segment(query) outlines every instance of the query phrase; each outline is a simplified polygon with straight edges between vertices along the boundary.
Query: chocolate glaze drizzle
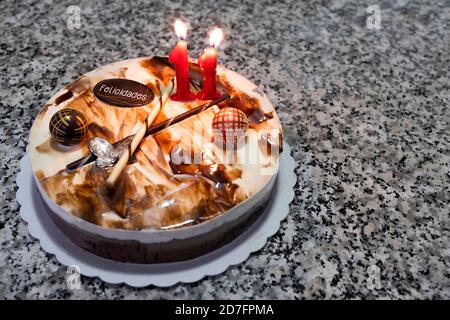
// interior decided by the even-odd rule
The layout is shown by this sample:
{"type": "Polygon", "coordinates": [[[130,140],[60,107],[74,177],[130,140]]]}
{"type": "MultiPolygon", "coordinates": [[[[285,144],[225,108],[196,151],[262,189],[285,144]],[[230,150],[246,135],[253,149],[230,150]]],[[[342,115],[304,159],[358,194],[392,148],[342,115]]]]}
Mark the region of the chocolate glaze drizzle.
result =
{"type": "Polygon", "coordinates": [[[66,91],[66,92],[59,96],[55,99],[55,104],[58,105],[63,102],[67,100],[68,100],[73,97],[73,95],[72,91],[66,91]]]}

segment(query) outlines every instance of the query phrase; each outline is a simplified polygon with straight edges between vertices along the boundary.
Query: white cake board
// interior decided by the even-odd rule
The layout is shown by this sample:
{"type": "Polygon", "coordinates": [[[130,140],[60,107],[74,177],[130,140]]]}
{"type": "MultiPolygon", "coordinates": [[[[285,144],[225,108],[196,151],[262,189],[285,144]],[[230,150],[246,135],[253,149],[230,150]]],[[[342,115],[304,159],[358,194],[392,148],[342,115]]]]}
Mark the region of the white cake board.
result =
{"type": "Polygon", "coordinates": [[[28,224],[29,233],[40,242],[41,246],[47,253],[54,254],[60,263],[67,266],[77,266],[82,274],[89,277],[98,277],[106,282],[115,284],[124,283],[134,287],[141,287],[152,285],[163,287],[171,286],[177,283],[191,283],[199,280],[206,276],[216,275],[225,271],[229,266],[239,264],[245,261],[251,253],[258,251],[264,246],[268,238],[276,233],[280,227],[280,223],[289,214],[289,205],[294,197],[293,187],[296,181],[296,176],[294,172],[295,162],[290,155],[290,146],[284,141],[284,150],[280,157],[279,171],[272,199],[262,215],[248,230],[228,244],[212,252],[197,258],[182,262],[151,264],[146,265],[116,262],[96,256],[74,245],[53,223],[48,216],[45,210],[33,179],[28,153],[21,159],[20,166],[21,170],[17,176],[17,184],[19,188],[16,195],[17,201],[21,204],[20,215],[28,224]]]}

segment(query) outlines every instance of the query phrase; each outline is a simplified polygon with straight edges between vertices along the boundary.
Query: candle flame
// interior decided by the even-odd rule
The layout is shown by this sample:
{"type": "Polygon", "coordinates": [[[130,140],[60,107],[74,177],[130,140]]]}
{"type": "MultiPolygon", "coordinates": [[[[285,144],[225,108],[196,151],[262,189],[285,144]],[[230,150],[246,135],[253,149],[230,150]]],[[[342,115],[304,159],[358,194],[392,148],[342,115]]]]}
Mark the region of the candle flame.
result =
{"type": "Polygon", "coordinates": [[[175,32],[178,38],[182,39],[183,41],[186,37],[187,31],[187,28],[184,22],[178,19],[175,22],[174,26],[175,32]]]}
{"type": "Polygon", "coordinates": [[[209,42],[211,46],[215,47],[215,48],[219,46],[223,38],[223,33],[221,29],[220,28],[216,28],[210,33],[210,37],[209,42]]]}

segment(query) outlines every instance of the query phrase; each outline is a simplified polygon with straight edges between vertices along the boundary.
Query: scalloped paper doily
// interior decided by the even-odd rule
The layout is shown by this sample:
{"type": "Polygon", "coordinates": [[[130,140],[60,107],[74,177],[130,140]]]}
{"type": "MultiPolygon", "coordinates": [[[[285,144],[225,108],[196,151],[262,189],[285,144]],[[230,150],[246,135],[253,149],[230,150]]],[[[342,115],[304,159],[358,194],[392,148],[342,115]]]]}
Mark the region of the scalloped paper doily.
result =
{"type": "Polygon", "coordinates": [[[285,219],[289,212],[289,205],[294,197],[293,187],[296,181],[296,176],[294,172],[295,162],[290,153],[290,146],[284,141],[284,150],[280,157],[280,163],[278,177],[275,183],[273,198],[259,219],[246,231],[230,243],[198,258],[181,262],[142,265],[116,262],[96,256],[76,246],[60,232],[47,215],[42,203],[33,178],[28,154],[22,158],[20,164],[21,171],[17,174],[17,184],[19,188],[16,195],[17,201],[21,204],[20,215],[28,224],[29,233],[35,238],[39,240],[42,248],[48,253],[53,254],[61,264],[68,266],[76,265],[82,274],[89,277],[99,277],[105,282],[114,284],[125,283],[134,287],[141,287],[152,285],[163,287],[171,286],[177,283],[191,283],[200,280],[206,276],[218,275],[226,270],[229,266],[239,264],[245,261],[251,253],[258,251],[264,246],[268,238],[272,236],[278,231],[281,221],[285,219]]]}

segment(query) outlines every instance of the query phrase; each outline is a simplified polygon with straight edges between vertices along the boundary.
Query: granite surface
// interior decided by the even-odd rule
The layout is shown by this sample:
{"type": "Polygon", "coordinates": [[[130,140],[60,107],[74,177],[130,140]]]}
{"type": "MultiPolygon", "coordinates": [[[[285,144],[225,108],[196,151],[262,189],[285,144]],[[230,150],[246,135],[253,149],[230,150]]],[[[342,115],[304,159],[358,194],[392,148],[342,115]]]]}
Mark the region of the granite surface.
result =
{"type": "Polygon", "coordinates": [[[448,1],[216,1],[150,2],[143,1],[106,3],[86,1],[4,1],[0,1],[0,159],[1,199],[0,226],[0,298],[100,298],[204,298],[275,298],[286,299],[309,298],[450,298],[450,267],[449,222],[450,142],[449,125],[450,5],[448,1]],[[20,158],[24,155],[28,132],[34,118],[47,99],[62,86],[80,75],[106,63],[133,57],[168,53],[175,43],[171,23],[176,16],[190,20],[191,57],[197,56],[205,45],[206,31],[212,25],[223,26],[227,39],[220,54],[221,62],[257,83],[269,96],[276,107],[284,127],[285,138],[292,147],[298,179],[290,214],[274,237],[270,238],[265,247],[240,265],[229,268],[225,273],[192,284],[161,288],[151,287],[136,289],[121,285],[108,285],[97,279],[83,277],[80,290],[68,290],[65,280],[67,269],[42,250],[38,242],[28,234],[26,225],[19,217],[15,180],[20,158]],[[74,3],[80,7],[81,19],[79,26],[73,15],[77,8],[67,8],[74,3]],[[379,26],[376,14],[368,5],[377,5],[380,10],[379,26]]]}

